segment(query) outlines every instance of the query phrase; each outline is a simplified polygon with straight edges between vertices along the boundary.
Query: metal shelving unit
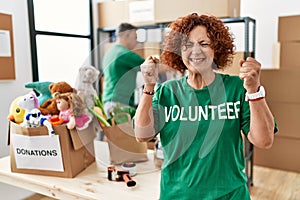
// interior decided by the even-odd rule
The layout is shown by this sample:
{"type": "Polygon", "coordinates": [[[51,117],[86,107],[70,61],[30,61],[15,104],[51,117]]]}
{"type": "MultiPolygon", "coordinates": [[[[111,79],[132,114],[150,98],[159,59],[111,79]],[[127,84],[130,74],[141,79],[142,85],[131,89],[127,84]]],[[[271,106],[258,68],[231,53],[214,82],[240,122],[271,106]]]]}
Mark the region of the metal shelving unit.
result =
{"type": "MultiPolygon", "coordinates": [[[[255,57],[255,50],[256,44],[255,46],[256,34],[256,20],[252,18],[248,17],[241,17],[237,18],[223,18],[222,21],[227,24],[232,23],[243,23],[245,27],[244,28],[244,43],[245,47],[244,52],[244,58],[245,60],[248,56],[255,57]],[[250,49],[250,44],[252,45],[252,49],[250,49]],[[252,29],[251,31],[251,27],[252,25],[252,29]]],[[[254,161],[253,156],[254,152],[254,148],[253,144],[249,142],[247,138],[245,138],[245,159],[246,165],[245,172],[248,178],[247,183],[248,187],[253,186],[253,167],[254,161]]]]}
{"type": "MultiPolygon", "coordinates": [[[[255,57],[255,50],[256,44],[255,46],[256,34],[256,20],[250,17],[238,17],[236,18],[221,18],[221,19],[225,24],[229,24],[238,23],[244,24],[244,58],[245,60],[248,56],[255,57]],[[251,31],[251,27],[252,25],[252,29],[251,31]],[[249,48],[252,47],[251,49],[249,48]]],[[[245,172],[248,178],[247,183],[248,187],[253,186],[253,164],[254,160],[253,159],[254,149],[253,144],[251,144],[245,137],[245,159],[246,165],[245,172]]],[[[101,42],[101,38],[100,34],[104,32],[109,34],[109,39],[114,38],[114,36],[115,28],[98,28],[97,31],[97,43],[98,47],[101,42]]],[[[136,26],[140,29],[149,29],[160,28],[162,32],[164,29],[170,22],[166,23],[162,23],[139,26],[136,26]]],[[[101,72],[101,69],[100,48],[96,48],[98,49],[97,56],[97,60],[98,68],[101,72]]]]}

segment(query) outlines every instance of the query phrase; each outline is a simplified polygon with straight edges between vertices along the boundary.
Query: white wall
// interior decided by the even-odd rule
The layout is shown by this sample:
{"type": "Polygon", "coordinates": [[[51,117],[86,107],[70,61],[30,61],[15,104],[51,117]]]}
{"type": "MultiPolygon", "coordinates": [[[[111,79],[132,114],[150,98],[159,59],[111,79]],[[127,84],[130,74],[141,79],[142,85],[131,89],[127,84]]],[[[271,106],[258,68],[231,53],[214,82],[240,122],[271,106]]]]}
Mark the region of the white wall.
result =
{"type": "Polygon", "coordinates": [[[32,81],[31,59],[30,54],[29,29],[28,23],[27,4],[27,0],[0,0],[0,12],[10,14],[12,14],[13,28],[14,51],[15,55],[15,64],[16,80],[6,81],[0,81],[0,95],[1,99],[0,108],[1,112],[0,113],[0,157],[4,156],[9,154],[9,148],[7,145],[7,132],[8,124],[7,117],[9,113],[9,107],[11,102],[19,95],[26,94],[29,90],[24,87],[24,84],[32,81]]]}
{"type": "MultiPolygon", "coordinates": [[[[0,13],[12,14],[13,28],[14,51],[15,55],[15,64],[16,80],[8,81],[0,81],[0,95],[1,99],[0,108],[0,158],[9,154],[9,148],[7,145],[7,137],[8,123],[7,118],[10,104],[17,95],[25,94],[29,90],[24,88],[24,83],[32,81],[31,61],[30,54],[29,33],[27,13],[27,0],[0,0],[0,13]]],[[[0,191],[2,199],[8,199],[12,200],[17,199],[22,199],[27,196],[33,194],[31,192],[11,186],[4,184],[0,183],[0,191]]]]}
{"type": "MultiPolygon", "coordinates": [[[[296,0],[290,0],[286,1],[280,0],[241,0],[241,16],[248,16],[256,19],[256,59],[260,61],[263,68],[272,68],[272,49],[273,45],[277,42],[278,20],[278,16],[300,15],[300,1],[296,0]]],[[[286,31],[292,31],[291,29],[286,31]]]]}

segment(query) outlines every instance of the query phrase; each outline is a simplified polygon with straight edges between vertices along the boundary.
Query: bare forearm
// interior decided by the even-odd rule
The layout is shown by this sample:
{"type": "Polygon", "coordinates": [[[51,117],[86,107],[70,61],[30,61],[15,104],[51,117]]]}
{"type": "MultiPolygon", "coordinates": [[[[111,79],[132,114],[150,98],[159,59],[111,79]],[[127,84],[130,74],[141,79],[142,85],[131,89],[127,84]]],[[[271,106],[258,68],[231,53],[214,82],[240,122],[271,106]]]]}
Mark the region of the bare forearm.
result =
{"type": "Polygon", "coordinates": [[[135,135],[138,141],[147,141],[153,138],[155,134],[154,124],[154,120],[152,108],[152,95],[143,94],[140,102],[135,115],[135,135]]]}
{"type": "Polygon", "coordinates": [[[249,102],[250,106],[250,114],[251,112],[250,121],[250,131],[248,135],[248,138],[251,143],[260,148],[269,148],[272,146],[274,138],[274,119],[272,114],[264,98],[263,100],[249,102]]]}

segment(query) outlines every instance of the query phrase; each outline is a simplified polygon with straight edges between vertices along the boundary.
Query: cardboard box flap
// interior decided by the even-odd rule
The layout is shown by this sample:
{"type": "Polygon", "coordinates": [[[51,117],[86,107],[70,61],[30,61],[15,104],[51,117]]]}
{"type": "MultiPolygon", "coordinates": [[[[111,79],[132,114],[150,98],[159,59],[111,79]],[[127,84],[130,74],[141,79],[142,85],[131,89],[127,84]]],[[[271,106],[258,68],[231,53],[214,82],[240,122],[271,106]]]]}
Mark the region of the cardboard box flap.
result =
{"type": "Polygon", "coordinates": [[[94,125],[93,127],[93,122],[91,122],[88,128],[81,130],[74,129],[70,130],[70,133],[73,146],[74,149],[77,150],[90,143],[93,142],[94,138],[96,137],[95,130],[94,125]]]}
{"type": "MultiPolygon", "coordinates": [[[[93,141],[96,136],[93,124],[91,121],[91,125],[87,128],[83,130],[81,130],[73,129],[69,131],[70,133],[71,139],[73,146],[74,149],[77,150],[85,146],[93,141]]],[[[8,134],[11,132],[23,135],[31,136],[48,135],[48,131],[46,127],[44,126],[37,127],[33,128],[26,128],[12,122],[11,122],[9,127],[9,131],[8,134]]],[[[61,133],[65,133],[67,128],[66,125],[58,125],[60,126],[55,126],[53,127],[55,132],[55,134],[61,133]]],[[[8,144],[10,143],[10,139],[8,139],[8,144]]]]}
{"type": "MultiPolygon", "coordinates": [[[[33,136],[48,135],[48,132],[47,127],[43,126],[33,128],[29,128],[23,127],[18,124],[15,123],[11,121],[9,121],[8,134],[8,145],[10,145],[10,136],[11,132],[14,133],[29,136],[33,136]]],[[[66,132],[64,131],[68,128],[64,125],[60,125],[62,126],[56,126],[55,125],[54,130],[57,135],[59,132],[66,132]]]]}
{"type": "MultiPolygon", "coordinates": [[[[48,135],[48,132],[47,127],[43,126],[32,128],[26,128],[19,125],[13,122],[10,122],[10,131],[13,133],[29,136],[35,136],[44,135],[48,135]]],[[[62,130],[61,128],[66,128],[65,126],[61,126],[60,128],[56,129],[55,130],[56,133],[58,130],[62,130]]]]}

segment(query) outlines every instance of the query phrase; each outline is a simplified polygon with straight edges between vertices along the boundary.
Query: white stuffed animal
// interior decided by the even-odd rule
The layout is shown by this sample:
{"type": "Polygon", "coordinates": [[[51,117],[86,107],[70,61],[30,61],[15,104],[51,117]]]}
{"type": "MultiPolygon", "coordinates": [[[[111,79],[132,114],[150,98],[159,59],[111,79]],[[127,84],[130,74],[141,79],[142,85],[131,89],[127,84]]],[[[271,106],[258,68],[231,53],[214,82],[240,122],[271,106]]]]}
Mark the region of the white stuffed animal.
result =
{"type": "Polygon", "coordinates": [[[50,136],[54,135],[54,131],[51,124],[47,119],[47,117],[43,116],[38,108],[39,105],[37,96],[36,95],[33,91],[23,96],[17,104],[25,110],[24,120],[20,125],[24,127],[38,127],[41,125],[43,125],[47,127],[48,129],[48,133],[50,136]]]}
{"type": "Polygon", "coordinates": [[[79,71],[77,77],[77,79],[75,85],[75,89],[77,90],[77,94],[82,97],[84,97],[83,101],[84,100],[86,107],[93,107],[94,105],[94,100],[93,98],[98,96],[98,94],[93,84],[97,81],[100,73],[99,70],[92,66],[85,65],[81,67],[80,66],[79,71]]]}
{"type": "Polygon", "coordinates": [[[33,91],[32,91],[27,94],[22,97],[24,98],[20,98],[19,103],[18,101],[18,106],[19,106],[25,110],[24,119],[22,123],[20,125],[24,127],[28,126],[27,125],[27,121],[26,117],[34,108],[38,108],[39,106],[38,99],[36,95],[33,91]]]}

